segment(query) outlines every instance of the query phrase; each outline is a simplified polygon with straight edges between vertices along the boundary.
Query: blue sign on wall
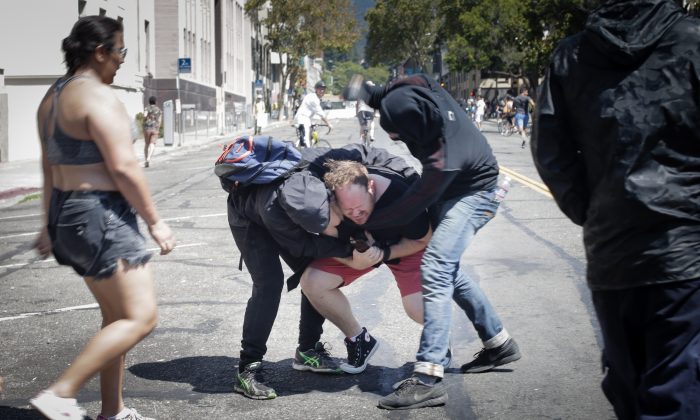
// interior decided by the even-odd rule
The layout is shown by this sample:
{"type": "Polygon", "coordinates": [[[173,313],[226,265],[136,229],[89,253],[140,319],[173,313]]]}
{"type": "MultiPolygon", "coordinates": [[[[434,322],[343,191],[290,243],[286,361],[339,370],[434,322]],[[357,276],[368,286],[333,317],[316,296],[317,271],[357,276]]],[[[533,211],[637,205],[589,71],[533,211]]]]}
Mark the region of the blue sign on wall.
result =
{"type": "Polygon", "coordinates": [[[189,58],[179,58],[178,61],[178,69],[179,73],[191,73],[191,59],[189,58]]]}

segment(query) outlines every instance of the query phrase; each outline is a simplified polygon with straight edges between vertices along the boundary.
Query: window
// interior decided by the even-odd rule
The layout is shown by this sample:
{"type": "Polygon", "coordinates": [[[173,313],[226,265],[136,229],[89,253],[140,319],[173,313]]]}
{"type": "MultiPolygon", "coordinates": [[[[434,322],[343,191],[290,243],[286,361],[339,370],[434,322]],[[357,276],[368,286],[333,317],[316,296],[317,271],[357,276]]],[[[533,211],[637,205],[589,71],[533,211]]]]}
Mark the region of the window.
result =
{"type": "Polygon", "coordinates": [[[145,65],[145,69],[147,73],[150,72],[150,23],[147,19],[144,22],[145,45],[145,56],[146,60],[145,65]]]}

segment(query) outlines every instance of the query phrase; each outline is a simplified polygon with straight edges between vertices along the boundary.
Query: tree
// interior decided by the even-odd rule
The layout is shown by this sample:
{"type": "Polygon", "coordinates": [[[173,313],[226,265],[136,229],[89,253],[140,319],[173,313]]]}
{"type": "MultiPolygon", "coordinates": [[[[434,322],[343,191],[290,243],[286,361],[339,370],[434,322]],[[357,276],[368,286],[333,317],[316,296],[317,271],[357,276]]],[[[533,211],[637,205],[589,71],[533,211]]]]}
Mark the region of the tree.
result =
{"type": "MultiPolygon", "coordinates": [[[[287,79],[291,81],[291,89],[295,88],[294,83],[303,70],[300,66],[300,60],[307,55],[311,56],[320,55],[324,49],[348,50],[353,44],[357,36],[353,10],[350,0],[248,0],[245,5],[246,12],[255,23],[259,23],[266,27],[268,32],[266,38],[269,50],[279,54],[281,64],[286,55],[286,61],[281,73],[281,85],[286,87],[287,79]],[[261,13],[264,7],[267,13],[261,13]]],[[[281,110],[284,103],[281,94],[277,101],[281,110]]]]}
{"type": "Polygon", "coordinates": [[[443,0],[440,10],[445,19],[445,23],[441,36],[447,46],[446,61],[451,69],[463,71],[487,69],[492,72],[507,74],[512,77],[526,79],[533,93],[555,47],[563,38],[582,30],[587,14],[601,2],[597,0],[493,0],[489,1],[477,0],[443,0]]]}
{"type": "Polygon", "coordinates": [[[345,61],[334,64],[336,65],[331,73],[333,77],[333,84],[332,88],[333,92],[342,92],[343,90],[348,84],[352,76],[358,74],[363,76],[363,80],[370,80],[377,84],[383,84],[389,79],[389,71],[383,67],[370,67],[365,69],[362,65],[351,61],[345,61]]]}
{"type": "Polygon", "coordinates": [[[411,58],[419,68],[425,69],[435,48],[435,42],[440,24],[440,20],[437,15],[437,8],[434,0],[377,0],[375,7],[369,10],[365,17],[369,25],[367,44],[365,52],[368,60],[372,65],[383,64],[391,66],[400,65],[411,58]]]}

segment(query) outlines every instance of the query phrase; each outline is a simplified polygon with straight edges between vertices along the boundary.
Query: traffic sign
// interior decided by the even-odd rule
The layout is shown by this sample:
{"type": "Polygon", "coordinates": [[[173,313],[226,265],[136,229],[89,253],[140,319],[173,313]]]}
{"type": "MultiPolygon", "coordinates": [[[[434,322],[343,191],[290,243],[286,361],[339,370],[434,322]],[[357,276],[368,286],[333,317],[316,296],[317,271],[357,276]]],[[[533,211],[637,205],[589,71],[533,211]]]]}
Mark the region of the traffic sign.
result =
{"type": "Polygon", "coordinates": [[[191,59],[189,58],[179,58],[178,61],[178,69],[179,73],[191,73],[191,59]]]}

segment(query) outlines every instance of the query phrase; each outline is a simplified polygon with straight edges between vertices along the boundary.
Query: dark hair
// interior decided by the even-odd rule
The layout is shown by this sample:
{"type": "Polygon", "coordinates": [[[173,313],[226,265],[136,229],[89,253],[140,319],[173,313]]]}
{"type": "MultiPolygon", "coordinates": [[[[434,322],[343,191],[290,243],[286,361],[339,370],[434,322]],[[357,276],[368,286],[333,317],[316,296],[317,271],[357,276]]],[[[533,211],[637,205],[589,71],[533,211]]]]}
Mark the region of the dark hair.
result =
{"type": "Polygon", "coordinates": [[[156,97],[154,96],[150,96],[149,99],[149,104],[154,105],[156,104],[156,97]]]}
{"type": "Polygon", "coordinates": [[[95,49],[100,45],[104,45],[107,50],[111,50],[113,47],[115,33],[123,32],[123,27],[122,23],[114,19],[104,16],[87,16],[79,19],[74,25],[68,37],[64,38],[62,42],[62,49],[64,52],[64,60],[67,66],[68,74],[72,74],[80,67],[88,62],[95,49]]]}

